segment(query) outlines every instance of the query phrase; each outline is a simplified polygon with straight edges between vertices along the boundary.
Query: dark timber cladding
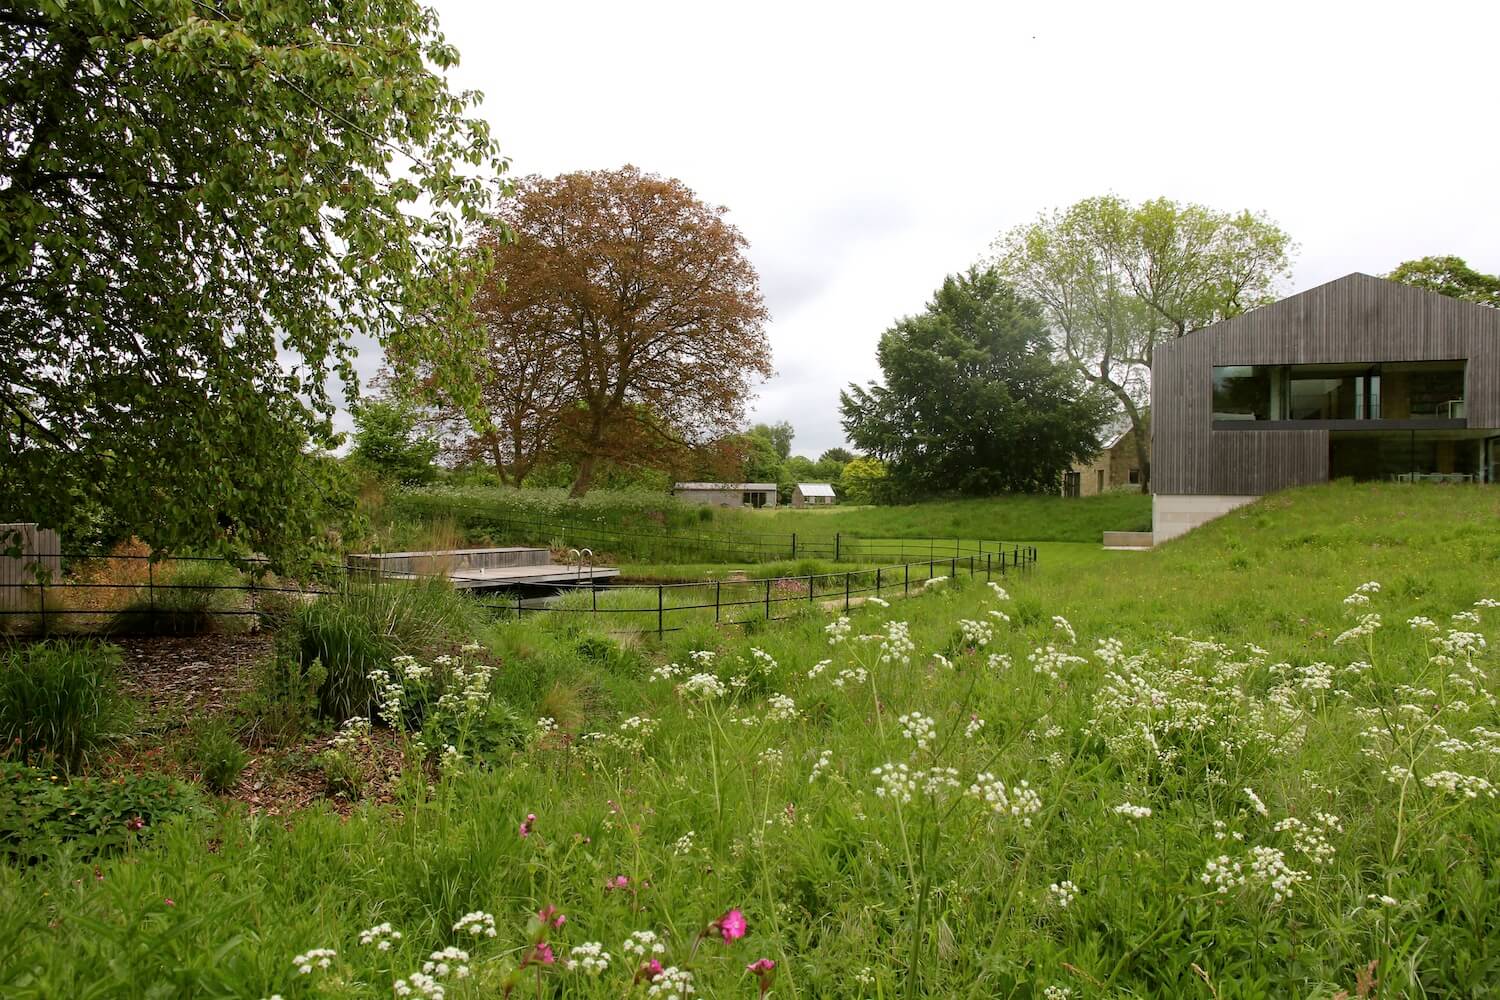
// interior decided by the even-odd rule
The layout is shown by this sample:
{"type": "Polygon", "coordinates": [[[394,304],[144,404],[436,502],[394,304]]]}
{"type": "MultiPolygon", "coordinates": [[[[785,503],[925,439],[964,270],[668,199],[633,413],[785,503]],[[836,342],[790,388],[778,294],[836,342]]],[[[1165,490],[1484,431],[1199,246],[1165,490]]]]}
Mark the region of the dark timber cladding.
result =
{"type": "Polygon", "coordinates": [[[1409,286],[1355,273],[1156,347],[1152,367],[1153,492],[1161,494],[1256,495],[1291,486],[1328,480],[1328,429],[1213,430],[1213,370],[1214,366],[1419,361],[1466,359],[1466,424],[1472,428],[1500,428],[1500,311],[1409,286]]]}

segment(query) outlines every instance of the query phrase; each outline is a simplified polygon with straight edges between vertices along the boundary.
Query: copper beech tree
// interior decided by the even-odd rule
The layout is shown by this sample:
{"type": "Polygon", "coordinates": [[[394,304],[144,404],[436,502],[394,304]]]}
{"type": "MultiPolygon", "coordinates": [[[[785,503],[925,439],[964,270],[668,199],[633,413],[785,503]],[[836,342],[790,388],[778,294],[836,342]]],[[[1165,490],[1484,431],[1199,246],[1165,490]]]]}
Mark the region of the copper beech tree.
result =
{"type": "MultiPolygon", "coordinates": [[[[563,454],[577,461],[572,496],[587,492],[601,460],[632,466],[710,442],[739,427],[753,382],[772,373],[763,302],[742,234],[724,219],[726,209],[707,205],[682,183],[630,167],[521,179],[474,247],[494,264],[474,305],[489,342],[478,369],[486,421],[463,420],[469,453],[488,459],[506,482],[517,484],[545,455],[563,454]]],[[[443,386],[428,382],[440,401],[443,386]]]]}

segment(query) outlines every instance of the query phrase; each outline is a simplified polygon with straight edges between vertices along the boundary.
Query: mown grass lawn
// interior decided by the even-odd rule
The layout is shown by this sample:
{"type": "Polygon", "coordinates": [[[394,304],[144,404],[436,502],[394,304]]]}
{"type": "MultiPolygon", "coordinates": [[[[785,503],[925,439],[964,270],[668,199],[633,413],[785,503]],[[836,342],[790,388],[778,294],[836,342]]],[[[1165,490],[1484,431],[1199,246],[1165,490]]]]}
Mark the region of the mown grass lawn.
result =
{"type": "Polygon", "coordinates": [[[663,643],[603,640],[581,616],[491,626],[482,639],[500,661],[491,696],[543,722],[517,751],[469,752],[456,767],[410,767],[393,804],[364,806],[347,820],[320,809],[285,817],[249,816],[235,808],[163,825],[125,853],[96,859],[63,842],[32,865],[0,864],[0,995],[11,996],[419,996],[431,974],[449,997],[756,996],[767,979],[774,997],[1332,997],[1376,979],[1376,996],[1487,996],[1500,979],[1499,681],[1494,643],[1500,609],[1500,493],[1482,488],[1337,485],[1271,497],[1151,553],[1109,553],[1087,544],[1043,543],[1038,570],[995,591],[979,581],[949,580],[908,601],[863,605],[842,622],[816,610],[776,627],[689,628],[663,643]]]}

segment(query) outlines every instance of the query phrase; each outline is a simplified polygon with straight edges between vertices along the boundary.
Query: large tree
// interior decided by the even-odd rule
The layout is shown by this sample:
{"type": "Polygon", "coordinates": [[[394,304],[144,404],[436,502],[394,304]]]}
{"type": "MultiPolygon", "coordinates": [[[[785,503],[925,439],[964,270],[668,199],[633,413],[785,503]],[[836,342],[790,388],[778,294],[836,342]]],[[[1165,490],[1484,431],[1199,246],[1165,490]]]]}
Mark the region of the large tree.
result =
{"type": "Polygon", "coordinates": [[[465,116],[476,95],[451,93],[445,77],[458,55],[438,32],[433,12],[410,0],[354,4],[321,0],[96,0],[90,3],[9,4],[0,18],[0,438],[0,519],[32,519],[67,528],[74,508],[98,501],[155,547],[256,548],[277,557],[305,552],[316,537],[321,463],[305,460],[313,446],[332,441],[330,373],[353,385],[352,354],[356,342],[396,343],[451,370],[466,352],[464,290],[452,277],[464,221],[481,219],[504,163],[483,122],[465,116]]]}
{"type": "Polygon", "coordinates": [[[1500,308],[1500,275],[1491,275],[1476,270],[1468,265],[1464,259],[1454,256],[1431,256],[1402,262],[1385,277],[1389,279],[1464,300],[1500,308]]]}
{"type": "Polygon", "coordinates": [[[995,241],[995,261],[1003,276],[1042,305],[1060,349],[1083,376],[1112,395],[1137,432],[1135,438],[1143,492],[1149,492],[1148,411],[1150,369],[1156,344],[1228,318],[1276,298],[1277,283],[1289,273],[1291,238],[1265,217],[1248,211],[1227,212],[1161,198],[1134,205],[1113,195],[1086,199],[1066,209],[1043,213],[1035,222],[1013,229],[995,241]]]}
{"type": "Polygon", "coordinates": [[[900,321],[883,334],[876,352],[885,382],[864,388],[852,384],[840,395],[844,430],[856,447],[885,461],[893,488],[907,495],[942,494],[986,495],[1004,492],[1054,492],[1065,469],[1098,451],[1098,430],[1111,407],[1105,394],[1086,385],[1070,365],[1056,360],[1040,306],[1017,293],[993,271],[976,269],[946,279],[923,313],[900,321]]]}
{"type": "Polygon", "coordinates": [[[543,379],[551,409],[551,385],[560,386],[561,402],[555,426],[535,433],[554,436],[557,448],[577,457],[573,496],[587,492],[600,462],[624,463],[704,444],[739,427],[753,380],[772,374],[764,325],[766,318],[755,271],[745,255],[746,240],[724,217],[726,209],[702,203],[683,183],[627,168],[523,178],[492,223],[515,239],[495,241],[490,281],[503,283],[504,293],[481,298],[481,318],[490,333],[490,358],[481,364],[512,383],[543,379]],[[548,361],[535,373],[503,363],[523,344],[548,361]]]}

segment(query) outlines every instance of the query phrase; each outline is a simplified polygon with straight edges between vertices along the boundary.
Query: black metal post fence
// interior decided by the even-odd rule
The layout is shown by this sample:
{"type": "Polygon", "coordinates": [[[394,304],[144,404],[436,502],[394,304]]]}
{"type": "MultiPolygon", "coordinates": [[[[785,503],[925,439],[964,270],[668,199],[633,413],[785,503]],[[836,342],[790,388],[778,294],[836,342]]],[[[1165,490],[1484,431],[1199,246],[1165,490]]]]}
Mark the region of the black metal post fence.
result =
{"type": "Polygon", "coordinates": [[[830,536],[810,537],[803,533],[706,532],[686,530],[641,530],[566,520],[545,520],[490,513],[481,509],[459,508],[450,511],[476,532],[487,535],[495,544],[586,548],[633,562],[738,562],[751,563],[803,559],[824,559],[835,562],[886,562],[898,564],[923,558],[934,559],[1002,551],[1007,544],[995,540],[947,538],[863,537],[837,531],[830,536]]]}
{"type": "MultiPolygon", "coordinates": [[[[932,581],[965,576],[989,581],[1031,571],[1038,559],[1035,547],[1018,545],[1007,551],[964,555],[844,572],[735,581],[718,580],[700,583],[618,584],[592,586],[589,606],[572,608],[556,601],[530,604],[523,600],[501,604],[480,602],[503,616],[513,611],[517,618],[540,614],[565,615],[569,614],[649,616],[644,627],[605,629],[608,634],[655,633],[658,637],[687,628],[701,620],[718,625],[736,625],[782,620],[797,612],[779,614],[785,604],[815,606],[820,592],[826,598],[842,590],[842,600],[826,601],[825,607],[847,611],[870,596],[880,598],[889,593],[911,596],[914,566],[927,572],[915,578],[919,588],[930,586],[932,581]],[[610,595],[638,595],[639,604],[611,606],[610,595]],[[673,599],[674,594],[692,595],[695,591],[704,595],[700,602],[685,602],[673,599]],[[900,582],[887,582],[890,570],[901,570],[900,582]],[[600,594],[605,595],[605,605],[599,603],[600,594]],[[755,611],[737,614],[740,608],[755,611]]],[[[581,587],[559,588],[564,595],[581,587]]]]}
{"type": "MultiPolygon", "coordinates": [[[[83,631],[162,631],[161,623],[183,613],[230,618],[263,615],[273,599],[308,600],[354,581],[370,585],[398,585],[402,582],[348,569],[322,569],[319,580],[301,581],[272,574],[262,560],[231,562],[213,557],[172,557],[159,561],[171,571],[164,575],[148,556],[62,557],[69,570],[123,561],[137,569],[111,573],[38,573],[32,582],[0,584],[0,635],[18,633],[14,626],[35,619],[42,635],[59,631],[69,618],[85,618],[83,631]],[[221,582],[182,581],[182,567],[217,566],[221,582]],[[54,603],[59,594],[72,596],[72,607],[54,603]],[[201,599],[184,604],[184,593],[201,599]]],[[[946,569],[946,576],[992,579],[1032,570],[1037,560],[1036,547],[1015,545],[1010,548],[830,573],[742,580],[642,585],[631,583],[547,585],[558,596],[546,598],[517,597],[498,602],[476,593],[476,603],[496,614],[520,617],[537,614],[648,615],[655,621],[609,632],[666,634],[702,621],[730,625],[782,619],[784,606],[795,601],[814,608],[821,594],[827,608],[848,610],[865,597],[895,592],[910,597],[915,566],[918,586],[927,586],[946,569]],[[618,606],[616,596],[645,596],[655,589],[655,603],[618,606]],[[575,607],[568,596],[587,591],[587,602],[575,607]],[[842,589],[842,601],[826,601],[842,589]],[[900,580],[889,577],[892,570],[900,570],[900,580]]]]}

